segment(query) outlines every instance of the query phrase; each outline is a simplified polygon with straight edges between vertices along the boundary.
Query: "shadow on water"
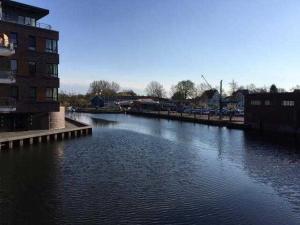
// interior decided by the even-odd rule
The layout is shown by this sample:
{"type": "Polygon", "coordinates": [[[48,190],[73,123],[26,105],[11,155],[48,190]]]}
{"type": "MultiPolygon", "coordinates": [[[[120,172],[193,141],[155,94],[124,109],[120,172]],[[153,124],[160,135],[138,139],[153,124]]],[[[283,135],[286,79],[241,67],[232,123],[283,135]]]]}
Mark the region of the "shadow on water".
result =
{"type": "Polygon", "coordinates": [[[22,149],[16,149],[12,151],[2,152],[0,156],[0,224],[49,224],[59,225],[55,218],[58,217],[63,217],[61,208],[62,200],[58,194],[60,191],[58,185],[61,181],[61,177],[59,163],[62,159],[65,145],[62,141],[57,143],[41,144],[23,147],[22,149]]]}
{"type": "Polygon", "coordinates": [[[287,153],[291,152],[300,154],[300,139],[292,135],[290,135],[292,136],[273,133],[263,133],[256,131],[246,131],[248,132],[244,132],[245,136],[245,140],[249,143],[254,143],[258,145],[263,145],[272,147],[273,146],[280,147],[283,151],[287,153]]]}

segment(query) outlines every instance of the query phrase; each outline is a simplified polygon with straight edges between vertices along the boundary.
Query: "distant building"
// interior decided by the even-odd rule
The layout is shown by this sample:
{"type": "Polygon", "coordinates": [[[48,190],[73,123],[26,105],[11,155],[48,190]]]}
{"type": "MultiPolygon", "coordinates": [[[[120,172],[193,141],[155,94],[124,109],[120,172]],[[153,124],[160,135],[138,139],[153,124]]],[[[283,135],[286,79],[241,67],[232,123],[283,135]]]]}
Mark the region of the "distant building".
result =
{"type": "Polygon", "coordinates": [[[238,101],[232,96],[228,96],[222,99],[222,106],[227,108],[228,109],[232,110],[233,109],[237,109],[238,107],[238,101]]]}
{"type": "Polygon", "coordinates": [[[150,99],[140,99],[133,101],[132,108],[132,110],[137,111],[143,111],[147,110],[152,111],[156,111],[161,109],[161,106],[159,102],[149,98],[150,99]]]}
{"type": "Polygon", "coordinates": [[[196,104],[204,108],[215,108],[219,107],[219,101],[220,95],[217,89],[211,89],[206,91],[199,97],[198,97],[194,100],[195,104],[196,104]]]}
{"type": "Polygon", "coordinates": [[[300,92],[286,92],[284,93],[259,93],[246,95],[245,104],[245,123],[255,129],[270,131],[274,131],[290,133],[300,133],[300,92]]]}
{"type": "Polygon", "coordinates": [[[97,108],[105,107],[104,106],[104,101],[101,97],[97,96],[96,96],[92,98],[90,102],[91,102],[92,107],[97,108]]]}
{"type": "Polygon", "coordinates": [[[223,105],[223,107],[227,107],[229,109],[237,109],[244,110],[245,102],[245,96],[250,93],[249,92],[247,89],[241,89],[236,91],[230,96],[225,97],[222,101],[223,105]]]}
{"type": "Polygon", "coordinates": [[[244,109],[245,105],[245,96],[249,94],[249,91],[246,89],[241,89],[236,91],[232,94],[232,98],[236,103],[236,108],[240,109],[244,109]]]}

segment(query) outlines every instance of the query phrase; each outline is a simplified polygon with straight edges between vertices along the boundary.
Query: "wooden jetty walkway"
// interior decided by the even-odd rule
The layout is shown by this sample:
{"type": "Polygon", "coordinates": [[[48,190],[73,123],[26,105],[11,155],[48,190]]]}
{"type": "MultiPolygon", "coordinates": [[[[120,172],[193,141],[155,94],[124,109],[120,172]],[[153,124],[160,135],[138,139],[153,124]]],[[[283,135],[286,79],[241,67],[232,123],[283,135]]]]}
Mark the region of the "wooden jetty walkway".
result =
{"type": "Polygon", "coordinates": [[[84,123],[70,119],[71,118],[66,118],[66,127],[62,129],[48,130],[40,130],[9,132],[0,132],[0,150],[7,149],[11,149],[15,147],[26,145],[31,145],[35,143],[39,143],[53,141],[62,140],[66,138],[71,138],[86,135],[92,134],[92,127],[84,123]]]}

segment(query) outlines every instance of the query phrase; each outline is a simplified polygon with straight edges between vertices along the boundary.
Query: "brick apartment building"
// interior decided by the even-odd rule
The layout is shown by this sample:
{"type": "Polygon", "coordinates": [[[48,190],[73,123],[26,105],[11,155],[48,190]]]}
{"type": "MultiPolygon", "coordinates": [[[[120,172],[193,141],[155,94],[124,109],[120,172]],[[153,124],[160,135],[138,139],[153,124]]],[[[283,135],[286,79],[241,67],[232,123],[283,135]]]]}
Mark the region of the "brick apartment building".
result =
{"type": "Polygon", "coordinates": [[[300,133],[300,91],[293,91],[295,92],[275,93],[259,93],[246,95],[245,108],[245,123],[249,125],[254,129],[259,129],[265,131],[275,132],[290,133],[300,133]]]}
{"type": "Polygon", "coordinates": [[[58,69],[59,60],[58,49],[58,45],[59,33],[51,28],[51,26],[39,23],[39,20],[49,14],[48,10],[9,0],[0,0],[1,5],[0,8],[0,131],[9,130],[50,129],[51,112],[59,112],[58,91],[59,86],[58,69]]]}

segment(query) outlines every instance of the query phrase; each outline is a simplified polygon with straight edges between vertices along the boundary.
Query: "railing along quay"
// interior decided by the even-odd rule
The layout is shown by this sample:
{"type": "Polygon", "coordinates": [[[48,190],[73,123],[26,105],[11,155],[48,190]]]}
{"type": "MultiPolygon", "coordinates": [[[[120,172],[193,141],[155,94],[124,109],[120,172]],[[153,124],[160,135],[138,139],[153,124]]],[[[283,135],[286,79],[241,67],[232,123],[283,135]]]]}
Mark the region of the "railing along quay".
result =
{"type": "Polygon", "coordinates": [[[182,113],[177,113],[165,111],[127,111],[126,113],[134,115],[141,116],[164,119],[173,120],[203,124],[217,126],[230,128],[235,129],[244,129],[242,130],[248,129],[248,127],[241,118],[237,121],[235,117],[228,117],[223,116],[222,119],[219,119],[219,116],[203,115],[194,114],[182,113]]]}

